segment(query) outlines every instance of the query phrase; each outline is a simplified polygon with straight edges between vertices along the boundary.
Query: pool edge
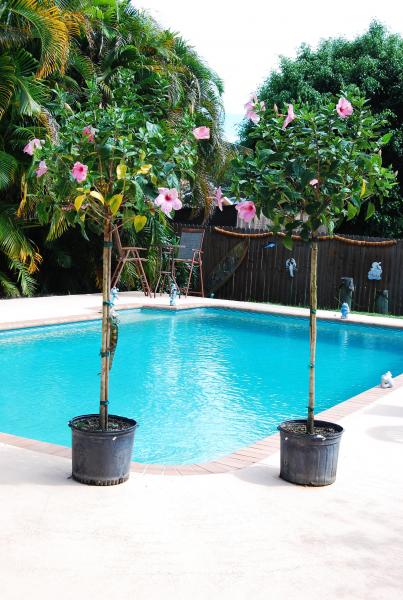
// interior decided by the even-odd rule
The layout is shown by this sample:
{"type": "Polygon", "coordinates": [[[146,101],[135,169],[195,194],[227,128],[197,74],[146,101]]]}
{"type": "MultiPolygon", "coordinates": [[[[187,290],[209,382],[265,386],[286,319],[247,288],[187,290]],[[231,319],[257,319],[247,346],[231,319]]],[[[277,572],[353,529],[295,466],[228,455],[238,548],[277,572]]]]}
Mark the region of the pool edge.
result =
{"type": "MultiPolygon", "coordinates": [[[[186,304],[171,306],[163,302],[162,298],[153,299],[143,298],[139,300],[127,300],[123,297],[116,309],[120,311],[139,309],[164,310],[173,312],[204,308],[225,309],[264,314],[309,318],[309,309],[301,307],[290,307],[282,305],[224,300],[190,297],[186,300],[186,304]]],[[[0,321],[0,332],[60,324],[70,324],[101,319],[101,309],[97,308],[75,314],[46,317],[16,321],[0,321]]],[[[356,324],[364,326],[378,327],[394,329],[403,329],[403,320],[393,316],[371,316],[351,313],[348,319],[343,320],[343,324],[356,324]]],[[[339,311],[319,309],[317,313],[318,320],[324,320],[336,322],[341,322],[339,311]]]]}
{"type": "MultiPolygon", "coordinates": [[[[171,475],[183,476],[187,475],[220,474],[239,470],[257,463],[279,451],[280,445],[279,434],[275,433],[260,440],[249,446],[242,447],[228,455],[223,456],[209,462],[178,465],[167,465],[132,462],[131,471],[138,474],[171,475]]],[[[337,423],[341,419],[372,404],[377,400],[403,386],[403,373],[394,378],[394,387],[386,389],[376,386],[317,414],[316,417],[325,420],[329,420],[337,423]]],[[[71,448],[47,442],[43,442],[0,432],[0,443],[13,446],[32,451],[51,455],[63,458],[71,458],[71,448]]]]}

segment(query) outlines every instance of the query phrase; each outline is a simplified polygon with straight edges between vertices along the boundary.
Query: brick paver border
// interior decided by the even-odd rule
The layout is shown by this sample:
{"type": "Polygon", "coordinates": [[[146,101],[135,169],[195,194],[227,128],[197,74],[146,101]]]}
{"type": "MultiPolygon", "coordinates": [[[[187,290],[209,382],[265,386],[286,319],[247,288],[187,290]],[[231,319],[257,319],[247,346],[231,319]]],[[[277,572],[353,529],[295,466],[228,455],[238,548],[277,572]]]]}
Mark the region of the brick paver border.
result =
{"type": "MultiPolygon", "coordinates": [[[[168,475],[194,475],[224,473],[241,469],[256,463],[279,451],[280,445],[279,433],[276,433],[266,437],[249,446],[241,448],[233,453],[206,463],[178,465],[145,464],[132,461],[131,471],[141,474],[168,475]]],[[[317,414],[316,418],[324,420],[335,422],[369,405],[400,387],[403,387],[403,373],[394,379],[394,387],[389,389],[383,389],[378,386],[370,389],[317,414]]],[[[4,433],[0,433],[0,443],[6,444],[32,451],[65,458],[71,458],[71,448],[4,433]]]]}

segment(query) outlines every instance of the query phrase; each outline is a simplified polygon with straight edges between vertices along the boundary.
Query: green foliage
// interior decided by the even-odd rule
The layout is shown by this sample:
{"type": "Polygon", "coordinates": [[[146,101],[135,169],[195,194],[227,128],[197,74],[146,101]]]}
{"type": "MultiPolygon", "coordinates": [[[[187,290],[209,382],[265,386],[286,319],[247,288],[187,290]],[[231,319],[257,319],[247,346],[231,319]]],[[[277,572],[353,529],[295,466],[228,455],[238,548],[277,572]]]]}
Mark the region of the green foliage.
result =
{"type": "MultiPolygon", "coordinates": [[[[305,45],[301,47],[295,59],[281,58],[279,70],[271,73],[259,91],[259,99],[265,101],[267,106],[280,105],[291,102],[308,102],[312,105],[320,103],[330,94],[336,94],[342,89],[365,96],[373,113],[383,115],[388,118],[388,128],[393,135],[383,152],[384,165],[393,165],[393,169],[399,172],[398,179],[401,189],[403,172],[403,88],[401,84],[403,73],[403,38],[397,34],[390,34],[381,24],[374,22],[366,33],[351,41],[343,39],[329,39],[322,42],[316,51],[305,45]]],[[[400,190],[397,185],[382,208],[380,199],[374,197],[375,215],[367,224],[361,217],[343,225],[343,231],[372,235],[403,237],[403,204],[400,190]]],[[[249,134],[254,127],[250,122],[244,126],[241,136],[242,143],[246,145],[255,143],[256,138],[250,139],[249,134]]]]}
{"type": "Polygon", "coordinates": [[[322,224],[331,233],[345,219],[351,219],[358,214],[363,204],[367,203],[367,218],[371,216],[374,209],[371,199],[375,196],[382,199],[389,194],[396,182],[392,171],[382,166],[381,148],[388,140],[389,136],[381,135],[385,124],[381,118],[373,116],[361,97],[351,98],[354,109],[353,114],[346,118],[340,118],[336,111],[337,98],[313,107],[307,104],[297,105],[294,109],[297,118],[283,129],[284,117],[269,109],[261,114],[260,122],[249,134],[255,145],[255,152],[238,157],[232,189],[238,197],[254,201],[267,217],[272,219],[274,231],[283,230],[286,234],[285,244],[290,246],[292,233],[297,229],[305,240],[309,240],[322,224]]]}
{"type": "MultiPolygon", "coordinates": [[[[32,138],[48,138],[57,144],[59,130],[63,130],[74,112],[84,115],[88,105],[88,93],[93,91],[94,81],[103,110],[109,105],[133,112],[137,117],[129,124],[136,133],[137,150],[147,146],[147,120],[158,132],[150,143],[155,149],[154,172],[164,152],[169,153],[174,147],[162,149],[167,139],[173,140],[176,132],[181,132],[186,121],[210,127],[212,139],[196,146],[197,161],[191,156],[192,172],[188,179],[191,185],[194,202],[199,205],[209,202],[211,182],[224,164],[227,150],[221,139],[222,111],[221,96],[223,83],[179,36],[161,28],[146,14],[133,7],[129,0],[60,0],[42,2],[38,0],[7,0],[0,6],[0,209],[5,202],[15,207],[10,216],[15,228],[21,228],[22,221],[15,216],[25,180],[33,174],[30,158],[21,151],[32,138]],[[60,109],[60,98],[63,93],[64,111],[60,109]],[[145,136],[139,138],[141,128],[145,129],[145,136]]],[[[53,212],[51,218],[42,207],[39,212],[41,223],[47,223],[46,228],[35,228],[34,237],[49,266],[43,264],[46,273],[38,279],[46,293],[52,292],[52,273],[58,262],[58,254],[71,255],[64,244],[55,242],[57,237],[63,235],[79,248],[81,243],[82,221],[75,228],[75,233],[68,233],[68,227],[77,223],[64,211],[53,212]]],[[[76,276],[64,277],[69,286],[65,291],[88,291],[84,280],[99,281],[96,267],[99,256],[95,236],[90,236],[91,241],[82,266],[73,262],[76,276]]],[[[177,170],[177,163],[183,160],[174,153],[174,167],[166,166],[172,172],[163,174],[154,173],[158,180],[170,181],[174,185],[184,164],[177,170]]],[[[33,213],[35,199],[32,195],[23,199],[18,213],[35,224],[33,213]]],[[[146,173],[136,182],[146,195],[156,188],[146,173]]],[[[8,258],[4,256],[3,274],[18,287],[14,268],[8,273],[8,258]]],[[[137,185],[132,181],[127,184],[134,189],[137,185]]],[[[0,263],[2,250],[0,239],[0,263]]],[[[147,221],[145,231],[150,229],[147,221]]]]}
{"type": "Polygon", "coordinates": [[[173,127],[166,121],[151,122],[152,114],[148,114],[141,107],[140,99],[133,93],[126,99],[131,108],[122,108],[115,104],[103,106],[95,83],[81,112],[72,114],[65,106],[64,93],[59,96],[59,108],[55,107],[54,111],[61,125],[56,145],[49,139],[42,147],[35,150],[33,164],[30,171],[30,191],[27,202],[34,206],[39,220],[42,224],[50,224],[49,240],[57,237],[70,225],[78,225],[84,230],[87,221],[103,225],[105,217],[120,224],[138,233],[155,213],[154,201],[158,187],[179,188],[181,179],[191,180],[194,174],[193,168],[196,161],[196,143],[192,133],[194,122],[189,115],[184,115],[182,122],[173,127]],[[82,182],[75,180],[73,167],[77,163],[84,165],[87,171],[82,182]],[[42,160],[46,163],[48,172],[38,176],[37,169],[42,160]],[[89,127],[95,139],[89,139],[88,132],[89,127]]]}

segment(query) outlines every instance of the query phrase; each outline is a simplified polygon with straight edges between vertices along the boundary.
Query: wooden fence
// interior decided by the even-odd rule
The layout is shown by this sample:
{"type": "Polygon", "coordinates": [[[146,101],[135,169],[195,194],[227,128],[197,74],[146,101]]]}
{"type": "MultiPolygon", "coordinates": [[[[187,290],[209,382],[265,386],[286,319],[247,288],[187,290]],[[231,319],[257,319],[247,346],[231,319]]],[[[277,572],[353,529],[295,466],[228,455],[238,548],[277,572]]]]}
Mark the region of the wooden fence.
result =
{"type": "MultiPolygon", "coordinates": [[[[374,312],[376,291],[388,289],[389,293],[389,314],[403,315],[403,239],[392,245],[384,246],[353,245],[334,239],[319,241],[318,276],[318,304],[320,308],[334,309],[338,307],[338,295],[342,277],[353,277],[355,289],[353,296],[352,310],[374,312]],[[383,270],[381,281],[368,280],[368,273],[373,262],[380,262],[383,270]]],[[[245,301],[267,302],[298,306],[307,306],[309,302],[309,245],[301,241],[295,241],[293,249],[289,251],[282,244],[281,238],[273,237],[249,238],[249,249],[246,257],[231,279],[215,292],[215,297],[245,301]],[[286,268],[286,260],[292,257],[296,260],[297,270],[293,279],[286,268]],[[271,243],[276,245],[271,248],[265,247],[271,243]]],[[[215,266],[240,239],[226,235],[212,227],[205,227],[204,250],[203,265],[206,279],[215,266]]],[[[225,232],[254,233],[262,233],[262,230],[246,230],[224,227],[225,232]]],[[[381,238],[368,238],[349,236],[349,239],[362,240],[372,242],[381,241],[381,238]]]]}

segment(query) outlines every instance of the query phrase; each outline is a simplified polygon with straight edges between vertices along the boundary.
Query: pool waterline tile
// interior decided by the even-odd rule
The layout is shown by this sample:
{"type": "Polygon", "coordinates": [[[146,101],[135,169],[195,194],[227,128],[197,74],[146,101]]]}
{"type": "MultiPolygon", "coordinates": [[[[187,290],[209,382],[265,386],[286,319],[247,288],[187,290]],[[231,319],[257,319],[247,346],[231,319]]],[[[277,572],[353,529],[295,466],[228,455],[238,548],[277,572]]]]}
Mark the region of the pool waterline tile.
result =
{"type": "MultiPolygon", "coordinates": [[[[213,474],[220,474],[239,470],[259,462],[265,458],[279,452],[279,434],[275,433],[249,446],[241,448],[227,455],[205,463],[170,465],[152,464],[132,462],[130,470],[134,473],[144,475],[158,475],[179,476],[213,474]]],[[[327,420],[335,415],[334,421],[337,421],[344,416],[360,410],[370,405],[378,399],[403,386],[403,373],[394,379],[394,387],[389,389],[383,389],[379,387],[372,388],[333,407],[317,414],[315,418],[327,420]],[[345,410],[337,409],[344,404],[345,410]]],[[[71,458],[71,448],[12,435],[13,434],[0,433],[0,443],[16,446],[24,450],[48,454],[64,458],[71,458]]]]}

